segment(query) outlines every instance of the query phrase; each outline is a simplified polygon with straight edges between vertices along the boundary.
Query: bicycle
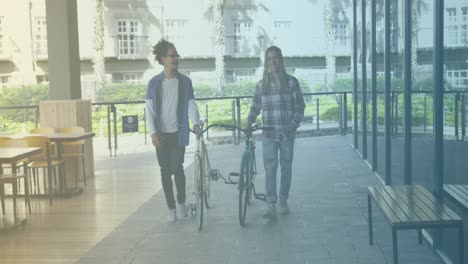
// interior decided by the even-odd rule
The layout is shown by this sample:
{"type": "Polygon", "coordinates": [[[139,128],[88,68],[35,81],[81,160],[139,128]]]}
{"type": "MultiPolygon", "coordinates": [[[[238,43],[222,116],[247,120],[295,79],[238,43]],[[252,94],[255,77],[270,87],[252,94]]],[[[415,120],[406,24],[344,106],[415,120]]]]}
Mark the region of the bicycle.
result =
{"type": "Polygon", "coordinates": [[[203,226],[203,222],[204,206],[209,209],[209,204],[211,180],[219,178],[219,170],[211,168],[207,150],[204,140],[203,135],[208,129],[217,125],[215,124],[209,126],[204,129],[204,124],[203,121],[197,131],[190,129],[190,131],[196,135],[196,148],[194,156],[194,164],[193,162],[194,172],[193,176],[194,182],[194,189],[193,193],[195,196],[195,205],[189,204],[187,209],[192,215],[196,214],[198,230],[200,231],[203,226]]]}
{"type": "MultiPolygon", "coordinates": [[[[217,125],[231,130],[239,129],[246,137],[245,147],[241,157],[241,161],[238,184],[239,198],[239,222],[241,226],[245,226],[245,220],[247,212],[247,207],[251,200],[253,194],[254,198],[266,202],[266,194],[257,193],[255,189],[254,181],[257,175],[257,170],[255,156],[255,141],[252,135],[254,131],[259,130],[271,130],[271,127],[258,127],[255,123],[251,128],[245,129],[236,126],[230,125],[217,125]]],[[[232,173],[229,175],[237,176],[237,173],[232,173]]]]}

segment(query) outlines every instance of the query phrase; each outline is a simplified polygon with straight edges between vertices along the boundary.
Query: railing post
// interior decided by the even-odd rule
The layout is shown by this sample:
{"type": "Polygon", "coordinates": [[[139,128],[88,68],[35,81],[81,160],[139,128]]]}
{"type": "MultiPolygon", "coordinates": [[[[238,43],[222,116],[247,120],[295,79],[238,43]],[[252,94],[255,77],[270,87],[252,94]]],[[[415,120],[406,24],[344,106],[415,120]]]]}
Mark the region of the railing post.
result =
{"type": "Polygon", "coordinates": [[[395,130],[395,136],[397,136],[398,132],[398,116],[399,104],[398,102],[399,94],[397,93],[394,94],[395,98],[394,96],[395,104],[394,102],[395,108],[395,116],[394,114],[395,120],[395,126],[394,124],[395,130]]]}
{"type": "Polygon", "coordinates": [[[112,103],[111,106],[111,110],[112,108],[113,115],[114,135],[114,156],[116,156],[116,152],[118,148],[117,128],[117,113],[115,104],[112,103]]]}
{"type": "Polygon", "coordinates": [[[424,116],[423,120],[424,126],[424,132],[427,132],[427,94],[424,94],[424,116]]]}
{"type": "Polygon", "coordinates": [[[317,132],[320,128],[319,123],[319,119],[320,115],[318,114],[320,114],[319,109],[320,109],[319,102],[319,98],[317,98],[316,101],[316,120],[317,132]]]}
{"type": "MultiPolygon", "coordinates": [[[[237,126],[240,127],[241,127],[241,112],[240,114],[241,108],[240,103],[240,99],[238,96],[236,99],[237,115],[237,126]]],[[[237,132],[237,142],[240,143],[241,136],[241,132],[239,129],[237,132]]]]}
{"type": "MultiPolygon", "coordinates": [[[[206,103],[205,108],[205,117],[206,127],[210,126],[209,125],[208,110],[208,103],[206,103]]],[[[209,130],[207,130],[206,133],[206,138],[208,141],[209,135],[209,130]]]]}
{"type": "Polygon", "coordinates": [[[35,108],[34,109],[34,120],[35,128],[39,127],[38,126],[39,114],[39,108],[37,107],[35,108]]]}
{"type": "Polygon", "coordinates": [[[459,122],[458,120],[459,116],[458,111],[459,113],[459,100],[460,94],[458,91],[455,95],[455,105],[454,109],[455,113],[454,113],[455,131],[455,136],[456,140],[459,140],[459,122]]]}
{"type": "Polygon", "coordinates": [[[144,107],[143,116],[144,126],[144,130],[145,146],[147,143],[147,130],[146,115],[146,107],[144,107]]]}
{"type": "Polygon", "coordinates": [[[345,92],[344,95],[343,110],[344,108],[343,112],[344,111],[343,115],[344,129],[344,135],[348,134],[347,133],[348,122],[347,117],[347,94],[349,93],[345,92]]]}
{"type": "Polygon", "coordinates": [[[462,131],[461,140],[464,140],[464,138],[466,134],[466,107],[465,96],[463,93],[461,96],[461,119],[462,131]]]}
{"type": "Polygon", "coordinates": [[[110,115],[111,111],[111,107],[109,104],[107,107],[107,124],[108,132],[107,130],[108,138],[108,150],[110,151],[110,155],[112,158],[112,146],[111,129],[111,120],[110,115]]]}
{"type": "MultiPolygon", "coordinates": [[[[231,106],[232,108],[232,116],[231,123],[234,127],[236,125],[236,121],[235,120],[236,117],[235,112],[236,114],[235,109],[235,100],[232,100],[231,106]]],[[[233,144],[237,145],[236,138],[236,132],[234,129],[232,132],[232,138],[233,144]]]]}
{"type": "Polygon", "coordinates": [[[339,128],[340,134],[343,134],[343,110],[342,103],[343,99],[341,94],[337,94],[336,96],[338,96],[338,101],[337,99],[338,107],[337,116],[339,124],[339,128]]]}

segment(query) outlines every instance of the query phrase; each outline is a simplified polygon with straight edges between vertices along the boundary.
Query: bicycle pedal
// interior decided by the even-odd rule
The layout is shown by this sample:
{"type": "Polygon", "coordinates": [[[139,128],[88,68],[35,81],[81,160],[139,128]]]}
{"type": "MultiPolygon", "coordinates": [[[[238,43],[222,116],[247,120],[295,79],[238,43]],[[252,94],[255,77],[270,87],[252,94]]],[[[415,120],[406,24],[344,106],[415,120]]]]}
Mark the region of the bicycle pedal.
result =
{"type": "Polygon", "coordinates": [[[229,176],[232,177],[239,177],[240,175],[241,174],[236,172],[233,172],[229,173],[229,176]]]}
{"type": "Polygon", "coordinates": [[[256,199],[266,201],[266,195],[264,194],[255,194],[255,197],[256,199]]]}
{"type": "Polygon", "coordinates": [[[221,174],[218,169],[213,169],[209,171],[209,176],[213,181],[217,181],[220,177],[221,179],[221,174]]]}
{"type": "Polygon", "coordinates": [[[187,212],[188,213],[192,216],[194,216],[196,213],[196,205],[194,204],[189,204],[186,206],[187,212]]]}

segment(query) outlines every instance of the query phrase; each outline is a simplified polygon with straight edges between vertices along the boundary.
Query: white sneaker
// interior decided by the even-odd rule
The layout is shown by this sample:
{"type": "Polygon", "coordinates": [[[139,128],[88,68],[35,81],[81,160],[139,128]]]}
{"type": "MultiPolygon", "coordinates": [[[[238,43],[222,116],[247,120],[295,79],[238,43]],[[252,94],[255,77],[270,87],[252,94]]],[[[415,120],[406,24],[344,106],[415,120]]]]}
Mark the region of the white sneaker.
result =
{"type": "Polygon", "coordinates": [[[181,203],[183,204],[178,204],[177,211],[177,213],[180,219],[187,217],[188,213],[187,214],[187,209],[185,203],[181,203]]]}
{"type": "Polygon", "coordinates": [[[270,203],[267,208],[263,216],[264,218],[273,219],[276,217],[276,207],[274,203],[270,203]]]}
{"type": "Polygon", "coordinates": [[[279,203],[279,213],[284,215],[289,214],[290,211],[286,200],[280,200],[279,203]]]}
{"type": "Polygon", "coordinates": [[[176,210],[174,209],[169,209],[168,216],[168,222],[172,223],[176,222],[177,219],[176,214],[176,210]]]}

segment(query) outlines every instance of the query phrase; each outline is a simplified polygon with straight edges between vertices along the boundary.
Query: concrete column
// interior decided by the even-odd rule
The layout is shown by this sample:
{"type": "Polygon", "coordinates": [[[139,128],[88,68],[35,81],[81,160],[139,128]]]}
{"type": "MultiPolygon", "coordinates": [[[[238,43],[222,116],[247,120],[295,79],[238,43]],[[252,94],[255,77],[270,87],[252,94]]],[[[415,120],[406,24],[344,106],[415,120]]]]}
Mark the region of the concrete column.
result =
{"type": "Polygon", "coordinates": [[[78,30],[77,9],[77,0],[46,0],[46,6],[48,46],[48,61],[49,87],[49,99],[55,100],[62,99],[81,99],[80,64],[78,30]]]}

